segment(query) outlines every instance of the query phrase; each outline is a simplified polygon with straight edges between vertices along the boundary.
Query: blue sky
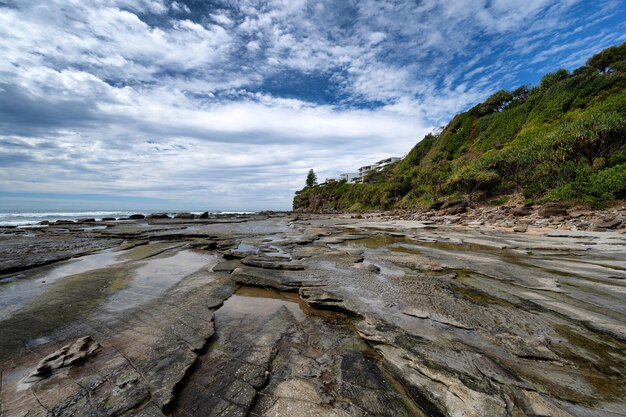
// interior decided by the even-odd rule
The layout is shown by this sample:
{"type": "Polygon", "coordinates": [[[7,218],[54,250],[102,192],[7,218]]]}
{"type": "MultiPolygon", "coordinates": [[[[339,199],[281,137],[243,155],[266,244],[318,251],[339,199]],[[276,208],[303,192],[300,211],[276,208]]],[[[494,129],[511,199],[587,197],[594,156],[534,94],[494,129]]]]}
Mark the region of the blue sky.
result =
{"type": "Polygon", "coordinates": [[[523,84],[536,84],[543,73],[561,68],[574,69],[599,50],[626,40],[626,9],[624,1],[540,0],[364,0],[360,1],[236,0],[47,0],[0,1],[0,209],[48,210],[72,205],[71,209],[124,208],[219,210],[290,209],[293,192],[302,187],[308,169],[314,168],[322,180],[389,156],[401,156],[430,131],[500,88],[511,89],[523,84]]]}

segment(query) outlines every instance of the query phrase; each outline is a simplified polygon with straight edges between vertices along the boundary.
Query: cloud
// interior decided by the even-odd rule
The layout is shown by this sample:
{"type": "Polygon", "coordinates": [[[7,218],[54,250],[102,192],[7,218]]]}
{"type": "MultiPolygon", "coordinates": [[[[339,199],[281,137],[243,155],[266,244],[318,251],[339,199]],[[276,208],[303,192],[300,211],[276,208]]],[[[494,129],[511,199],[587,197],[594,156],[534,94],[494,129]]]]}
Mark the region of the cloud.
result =
{"type": "Polygon", "coordinates": [[[74,0],[0,2],[0,149],[0,192],[67,193],[97,194],[183,201],[194,207],[242,209],[289,208],[294,189],[301,188],[308,168],[314,168],[322,179],[382,158],[405,154],[426,132],[499,89],[536,81],[540,73],[563,66],[574,68],[594,51],[623,39],[625,17],[617,0],[601,0],[592,5],[581,0],[530,0],[522,3],[511,0],[425,0],[420,2],[391,0],[364,0],[360,2],[261,0],[210,2],[155,0],[116,0],[89,2],[74,0]]]}

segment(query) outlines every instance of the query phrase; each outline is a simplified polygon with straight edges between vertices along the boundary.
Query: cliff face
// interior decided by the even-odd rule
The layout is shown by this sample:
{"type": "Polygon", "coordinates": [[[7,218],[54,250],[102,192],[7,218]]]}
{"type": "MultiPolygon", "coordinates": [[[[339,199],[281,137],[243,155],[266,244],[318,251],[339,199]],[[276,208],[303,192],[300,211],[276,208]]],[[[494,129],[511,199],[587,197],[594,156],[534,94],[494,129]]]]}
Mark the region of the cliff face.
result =
{"type": "Polygon", "coordinates": [[[545,75],[537,86],[530,88],[523,86],[513,91],[498,91],[482,103],[454,117],[440,133],[426,135],[402,161],[368,177],[363,184],[334,183],[305,188],[297,193],[294,199],[294,209],[302,211],[410,208],[430,205],[435,202],[463,199],[467,201],[488,200],[514,193],[523,193],[528,200],[557,201],[570,200],[595,206],[601,206],[626,194],[626,43],[608,49],[590,58],[588,64],[570,73],[563,69],[545,75]]]}

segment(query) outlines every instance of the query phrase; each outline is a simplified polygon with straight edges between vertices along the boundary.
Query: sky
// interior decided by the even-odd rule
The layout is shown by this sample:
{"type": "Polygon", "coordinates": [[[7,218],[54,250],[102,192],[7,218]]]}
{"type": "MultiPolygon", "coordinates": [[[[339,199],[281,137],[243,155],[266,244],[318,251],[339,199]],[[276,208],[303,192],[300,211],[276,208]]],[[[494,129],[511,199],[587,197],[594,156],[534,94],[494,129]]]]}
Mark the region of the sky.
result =
{"type": "Polygon", "coordinates": [[[497,90],[537,84],[543,74],[560,68],[575,69],[601,49],[626,41],[626,0],[412,0],[266,0],[0,0],[0,210],[100,209],[185,210],[290,210],[294,191],[303,187],[308,169],[315,169],[320,181],[391,156],[403,156],[427,133],[448,122],[451,117],[479,102],[497,90]]]}

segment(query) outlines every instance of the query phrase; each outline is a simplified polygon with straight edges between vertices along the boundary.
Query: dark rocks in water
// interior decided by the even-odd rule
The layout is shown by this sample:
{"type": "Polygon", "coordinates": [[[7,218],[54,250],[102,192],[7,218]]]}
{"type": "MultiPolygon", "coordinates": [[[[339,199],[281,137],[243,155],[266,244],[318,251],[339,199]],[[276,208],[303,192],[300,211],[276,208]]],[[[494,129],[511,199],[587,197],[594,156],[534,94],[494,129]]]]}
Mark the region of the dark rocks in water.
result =
{"type": "Polygon", "coordinates": [[[101,346],[89,336],[85,336],[76,340],[74,343],[64,346],[57,351],[43,358],[32,373],[23,380],[27,383],[34,382],[47,378],[52,375],[53,371],[62,368],[73,365],[94,355],[101,346]]]}
{"type": "Polygon", "coordinates": [[[559,216],[560,217],[567,217],[568,215],[566,208],[567,207],[560,203],[548,203],[539,208],[538,212],[539,216],[546,218],[551,217],[559,216]]]}
{"type": "Polygon", "coordinates": [[[207,212],[203,212],[203,213],[199,215],[199,219],[208,219],[209,217],[209,213],[207,212]]]}
{"type": "Polygon", "coordinates": [[[106,222],[112,221],[116,221],[118,219],[111,217],[105,217],[101,219],[101,221],[106,222]]]}
{"type": "Polygon", "coordinates": [[[170,215],[169,217],[166,213],[153,213],[147,216],[146,215],[146,219],[170,219],[170,215]]]}
{"type": "Polygon", "coordinates": [[[46,220],[39,222],[38,225],[49,225],[51,224],[50,221],[46,220]]]}
{"type": "Polygon", "coordinates": [[[177,213],[174,217],[174,218],[179,219],[194,219],[195,217],[195,215],[191,213],[177,213]]]}
{"type": "Polygon", "coordinates": [[[58,225],[69,224],[75,224],[75,222],[71,220],[56,220],[54,223],[58,225]]]}
{"type": "Polygon", "coordinates": [[[133,214],[128,217],[128,219],[133,220],[140,220],[145,219],[145,216],[142,214],[133,214]]]}
{"type": "Polygon", "coordinates": [[[83,218],[76,221],[79,223],[89,223],[96,222],[95,218],[83,218]]]}

